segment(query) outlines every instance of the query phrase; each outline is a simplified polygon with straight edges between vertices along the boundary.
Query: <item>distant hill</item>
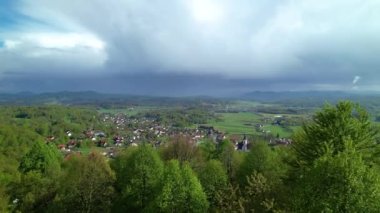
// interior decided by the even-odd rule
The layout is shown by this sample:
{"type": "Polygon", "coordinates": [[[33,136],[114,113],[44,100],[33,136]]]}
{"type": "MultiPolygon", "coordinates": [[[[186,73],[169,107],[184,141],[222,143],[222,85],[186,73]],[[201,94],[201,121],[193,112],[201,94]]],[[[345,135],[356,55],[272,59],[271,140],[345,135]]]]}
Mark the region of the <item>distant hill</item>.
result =
{"type": "Polygon", "coordinates": [[[188,106],[205,104],[205,105],[218,102],[222,102],[222,100],[210,97],[185,97],[181,98],[171,97],[160,97],[140,96],[124,94],[107,94],[90,91],[79,92],[61,91],[63,92],[41,93],[34,93],[24,92],[11,94],[9,93],[4,93],[0,94],[0,105],[39,105],[44,104],[79,105],[86,106],[86,105],[106,108],[130,105],[144,105],[167,106],[188,106]]]}
{"type": "Polygon", "coordinates": [[[359,94],[350,93],[339,91],[307,91],[293,92],[289,91],[279,92],[254,91],[254,92],[247,93],[242,95],[242,98],[255,100],[260,101],[274,101],[287,100],[304,98],[309,99],[328,99],[349,98],[355,96],[362,96],[359,94]]]}
{"type": "Polygon", "coordinates": [[[289,91],[281,92],[271,92],[255,91],[241,95],[241,99],[262,102],[281,104],[286,106],[299,107],[319,107],[326,103],[335,103],[341,100],[350,100],[361,104],[367,107],[380,106],[380,93],[365,93],[353,92],[331,91],[307,91],[293,92],[289,91]]]}
{"type": "Polygon", "coordinates": [[[174,97],[140,96],[125,94],[108,94],[89,91],[78,92],[62,91],[63,92],[40,93],[20,92],[22,93],[4,93],[0,94],[0,105],[42,105],[55,104],[66,105],[91,106],[105,108],[114,108],[134,105],[171,106],[183,106],[188,107],[197,106],[209,106],[213,104],[220,104],[227,103],[234,100],[245,100],[277,104],[288,107],[299,108],[312,108],[319,107],[327,102],[331,103],[335,103],[340,100],[350,100],[358,102],[362,105],[377,111],[380,107],[380,94],[372,93],[352,93],[337,91],[313,91],[291,92],[270,92],[258,91],[247,93],[237,97],[225,98],[203,97],[174,97]]]}

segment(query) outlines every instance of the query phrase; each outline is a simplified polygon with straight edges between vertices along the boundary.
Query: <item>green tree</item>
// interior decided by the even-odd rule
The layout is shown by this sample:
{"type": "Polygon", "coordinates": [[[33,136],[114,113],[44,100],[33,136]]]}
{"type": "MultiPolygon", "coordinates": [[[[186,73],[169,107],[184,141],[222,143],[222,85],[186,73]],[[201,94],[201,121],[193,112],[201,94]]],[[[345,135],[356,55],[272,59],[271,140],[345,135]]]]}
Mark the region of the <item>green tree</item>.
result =
{"type": "Polygon", "coordinates": [[[275,150],[268,146],[268,144],[264,142],[258,142],[253,145],[250,151],[244,160],[239,170],[238,175],[240,185],[243,186],[247,183],[247,177],[249,177],[255,172],[261,173],[271,184],[277,184],[281,183],[282,179],[286,174],[287,166],[282,159],[278,152],[280,150],[275,150]]]}
{"type": "Polygon", "coordinates": [[[57,188],[56,182],[60,172],[60,156],[56,149],[42,142],[36,141],[28,152],[22,158],[19,166],[19,170],[21,173],[21,181],[14,183],[10,186],[12,194],[12,199],[18,199],[15,209],[25,212],[39,212],[46,208],[53,200],[56,194],[57,188]]]}
{"type": "Polygon", "coordinates": [[[343,101],[345,102],[339,102],[336,106],[326,105],[322,111],[316,113],[311,122],[303,126],[301,131],[297,132],[294,138],[295,141],[293,147],[297,156],[297,163],[304,165],[313,165],[314,161],[325,154],[328,146],[331,150],[334,155],[345,150],[344,141],[348,140],[352,140],[354,148],[358,151],[363,153],[363,157],[369,159],[373,153],[375,146],[376,148],[375,138],[376,132],[372,126],[367,112],[358,105],[351,102],[343,101]]]}
{"type": "Polygon", "coordinates": [[[186,193],[184,188],[183,183],[179,162],[176,160],[170,160],[166,166],[164,176],[162,182],[162,187],[161,192],[157,198],[157,204],[160,211],[165,212],[180,212],[183,208],[183,202],[186,196],[186,193]]]}
{"type": "Polygon", "coordinates": [[[0,184],[0,212],[2,212],[7,213],[8,211],[8,206],[9,198],[7,194],[4,186],[0,184]]]}
{"type": "Polygon", "coordinates": [[[217,205],[216,194],[220,191],[224,190],[227,186],[228,182],[228,177],[226,173],[226,171],[221,162],[216,160],[211,160],[207,162],[206,166],[201,169],[198,173],[198,176],[203,188],[212,207],[214,207],[217,205]]]}
{"type": "Polygon", "coordinates": [[[245,212],[244,205],[245,200],[241,194],[238,186],[234,186],[230,184],[221,191],[218,191],[216,195],[217,204],[215,212],[234,212],[232,213],[241,212],[245,212]]]}
{"type": "Polygon", "coordinates": [[[184,191],[185,192],[184,203],[182,211],[187,212],[207,212],[209,205],[206,194],[205,194],[201,185],[201,184],[188,163],[187,163],[183,165],[182,172],[182,176],[184,191]]]}
{"type": "Polygon", "coordinates": [[[380,208],[380,179],[379,174],[365,164],[360,154],[354,149],[355,145],[351,140],[347,140],[344,145],[341,152],[335,153],[335,147],[326,147],[326,153],[315,161],[309,170],[305,170],[303,174],[297,181],[293,200],[294,204],[294,211],[299,212],[378,212],[380,208]]]}
{"type": "Polygon", "coordinates": [[[275,201],[274,195],[276,190],[261,173],[254,171],[251,175],[247,177],[247,183],[243,190],[244,202],[245,210],[251,212],[274,212],[274,211],[278,212],[275,201]]]}
{"type": "Polygon", "coordinates": [[[113,170],[115,171],[116,178],[115,189],[120,195],[121,197],[121,193],[128,184],[129,182],[128,178],[130,177],[128,175],[132,176],[133,175],[126,171],[129,169],[130,160],[133,153],[137,151],[138,147],[134,147],[130,146],[129,147],[121,151],[113,161],[110,161],[110,165],[113,170]],[[125,176],[127,175],[128,177],[125,176]]]}
{"type": "Polygon", "coordinates": [[[203,190],[201,185],[188,163],[184,164],[182,170],[177,160],[171,160],[166,167],[164,177],[162,183],[163,184],[160,195],[157,198],[157,205],[161,212],[206,212],[208,208],[208,203],[206,195],[203,190]]]}
{"type": "Polygon", "coordinates": [[[28,173],[22,174],[20,182],[12,185],[11,189],[13,200],[18,200],[15,204],[14,209],[23,212],[43,212],[53,201],[55,197],[57,190],[56,178],[51,176],[47,176],[43,174],[38,171],[29,171],[28,173]]]}
{"type": "Polygon", "coordinates": [[[191,138],[182,136],[177,136],[170,138],[165,148],[162,149],[161,153],[164,160],[169,160],[174,159],[178,160],[181,164],[187,161],[191,162],[196,158],[199,156],[199,151],[196,146],[197,145],[193,142],[192,142],[191,138]]]}
{"type": "Polygon", "coordinates": [[[125,167],[120,169],[115,170],[120,174],[116,175],[123,185],[120,185],[122,195],[122,199],[128,211],[140,211],[148,207],[157,195],[160,185],[164,168],[163,163],[158,154],[153,148],[148,145],[142,145],[132,152],[132,153],[124,155],[124,160],[122,156],[119,160],[125,162],[125,167]]]}
{"type": "Polygon", "coordinates": [[[97,153],[91,153],[87,156],[74,156],[66,162],[64,163],[64,167],[63,175],[60,181],[60,188],[56,200],[56,204],[52,210],[52,212],[109,212],[114,191],[113,186],[115,179],[115,175],[108,163],[103,156],[97,153]]]}
{"type": "Polygon", "coordinates": [[[216,150],[216,146],[214,142],[210,139],[205,139],[200,143],[199,147],[202,154],[205,158],[207,160],[215,159],[217,157],[215,156],[216,150]]]}
{"type": "Polygon", "coordinates": [[[43,174],[53,174],[59,172],[60,166],[60,155],[56,149],[56,148],[39,141],[36,141],[30,150],[21,160],[19,168],[20,172],[24,173],[24,174],[30,171],[35,171],[39,172],[43,174]]]}
{"type": "Polygon", "coordinates": [[[230,182],[234,182],[238,179],[237,174],[240,167],[244,160],[245,154],[245,153],[240,152],[236,152],[235,149],[234,145],[230,143],[224,143],[223,148],[221,152],[218,156],[218,160],[220,160],[225,168],[226,171],[230,182]]]}

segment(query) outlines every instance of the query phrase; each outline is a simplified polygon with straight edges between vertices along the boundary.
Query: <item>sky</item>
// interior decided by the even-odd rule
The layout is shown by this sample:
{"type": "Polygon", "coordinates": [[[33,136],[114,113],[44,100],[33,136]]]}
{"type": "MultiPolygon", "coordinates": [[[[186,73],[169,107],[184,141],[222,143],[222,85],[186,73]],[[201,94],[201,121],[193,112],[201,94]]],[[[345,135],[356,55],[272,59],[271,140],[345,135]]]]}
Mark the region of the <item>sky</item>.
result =
{"type": "Polygon", "coordinates": [[[14,92],[25,91],[38,92],[94,90],[98,92],[177,96],[186,95],[233,95],[257,90],[271,91],[333,90],[352,91],[380,91],[380,0],[271,0],[106,0],[79,0],[75,1],[59,0],[0,0],[0,92],[14,92]]]}

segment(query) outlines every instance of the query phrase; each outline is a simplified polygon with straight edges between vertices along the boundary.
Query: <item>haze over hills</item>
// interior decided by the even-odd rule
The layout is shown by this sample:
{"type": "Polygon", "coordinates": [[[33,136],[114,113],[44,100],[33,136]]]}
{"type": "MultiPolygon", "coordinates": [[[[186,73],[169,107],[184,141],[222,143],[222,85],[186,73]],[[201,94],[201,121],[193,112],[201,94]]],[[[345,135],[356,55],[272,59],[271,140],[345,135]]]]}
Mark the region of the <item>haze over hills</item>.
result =
{"type": "Polygon", "coordinates": [[[380,101],[380,94],[374,92],[370,93],[356,92],[328,91],[285,91],[281,92],[265,91],[256,91],[233,96],[226,96],[222,97],[218,96],[149,96],[129,94],[124,94],[102,93],[91,91],[76,92],[66,91],[61,92],[39,93],[26,92],[14,93],[0,93],[0,104],[6,105],[11,104],[23,105],[46,104],[86,105],[95,105],[101,103],[106,104],[151,104],[174,105],[181,103],[180,105],[193,103],[194,100],[206,100],[210,102],[218,100],[244,100],[273,103],[281,103],[289,105],[294,105],[299,104],[300,106],[311,105],[320,105],[326,102],[334,103],[340,100],[347,99],[365,104],[369,102],[373,102],[380,101]]]}

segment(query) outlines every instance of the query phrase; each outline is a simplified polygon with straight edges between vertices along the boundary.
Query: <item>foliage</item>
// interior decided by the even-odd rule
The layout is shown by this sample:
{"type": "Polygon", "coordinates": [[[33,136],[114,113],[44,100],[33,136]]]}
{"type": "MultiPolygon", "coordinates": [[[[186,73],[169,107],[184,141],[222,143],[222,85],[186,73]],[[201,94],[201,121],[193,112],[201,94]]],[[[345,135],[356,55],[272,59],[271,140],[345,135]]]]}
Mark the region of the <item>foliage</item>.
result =
{"type": "Polygon", "coordinates": [[[184,203],[183,207],[181,211],[186,212],[206,212],[209,206],[209,203],[208,203],[206,194],[204,192],[200,182],[196,176],[188,163],[187,163],[183,165],[182,172],[182,178],[185,195],[184,199],[184,203]]]}
{"type": "Polygon", "coordinates": [[[235,146],[231,143],[227,143],[224,147],[218,158],[219,161],[221,161],[225,169],[228,176],[229,180],[233,182],[238,180],[237,174],[240,167],[244,160],[245,155],[244,154],[246,153],[236,152],[235,150],[235,146]]]}
{"type": "Polygon", "coordinates": [[[277,151],[268,146],[268,144],[264,142],[256,142],[252,147],[250,151],[244,160],[238,172],[238,176],[240,185],[243,186],[247,183],[247,177],[248,177],[255,172],[261,173],[271,184],[277,184],[281,183],[282,179],[285,175],[287,170],[287,166],[284,162],[281,157],[277,152],[277,151]]]}
{"type": "Polygon", "coordinates": [[[216,212],[234,212],[232,213],[239,212],[245,212],[244,209],[244,199],[241,195],[239,188],[230,184],[222,190],[217,192],[216,197],[217,203],[216,212]]]}
{"type": "Polygon", "coordinates": [[[304,172],[303,176],[298,180],[294,200],[295,201],[294,210],[298,212],[378,212],[380,205],[378,201],[380,198],[380,178],[379,174],[365,164],[360,154],[355,149],[354,143],[350,140],[344,143],[343,151],[336,154],[334,148],[326,148],[326,153],[315,161],[310,169],[304,172]]]}
{"type": "Polygon", "coordinates": [[[276,211],[276,212],[280,211],[276,209],[275,197],[274,193],[276,190],[274,186],[270,184],[267,178],[266,178],[260,173],[255,171],[249,176],[247,176],[247,183],[244,188],[243,193],[244,198],[245,198],[244,202],[244,206],[246,211],[255,212],[271,212],[276,211]]]}
{"type": "Polygon", "coordinates": [[[23,212],[40,212],[44,210],[53,200],[56,194],[57,186],[56,181],[56,177],[50,176],[46,176],[46,174],[43,174],[37,170],[33,170],[21,175],[21,181],[13,185],[12,186],[12,199],[17,201],[14,208],[23,212]]]}
{"type": "Polygon", "coordinates": [[[11,196],[18,201],[16,204],[15,208],[24,212],[38,212],[45,208],[54,199],[57,187],[56,181],[60,171],[60,156],[54,148],[42,142],[36,141],[32,146],[32,148],[22,158],[18,169],[21,173],[21,178],[20,182],[15,182],[11,184],[12,191],[11,196]]]}
{"type": "Polygon", "coordinates": [[[160,211],[165,212],[180,212],[182,208],[183,203],[186,196],[184,187],[182,181],[180,166],[178,160],[170,160],[166,166],[164,176],[162,182],[162,187],[161,192],[157,198],[157,204],[160,211]]]}
{"type": "Polygon", "coordinates": [[[336,106],[326,105],[322,111],[316,113],[311,123],[304,125],[301,131],[295,135],[295,143],[293,147],[298,158],[298,164],[312,165],[314,161],[325,154],[328,146],[331,150],[334,155],[345,150],[344,141],[348,140],[352,140],[355,149],[370,157],[371,153],[376,146],[374,137],[376,133],[371,125],[368,113],[358,105],[345,101],[343,102],[339,102],[336,106]]]}
{"type": "Polygon", "coordinates": [[[55,147],[52,147],[46,144],[39,141],[36,141],[30,150],[21,160],[19,168],[20,172],[27,173],[31,171],[35,171],[39,172],[43,174],[53,174],[60,170],[60,156],[58,152],[55,147]]]}
{"type": "Polygon", "coordinates": [[[217,149],[215,143],[210,139],[203,139],[199,144],[199,148],[201,153],[205,158],[207,160],[215,159],[216,157],[216,153],[217,149]]]}
{"type": "Polygon", "coordinates": [[[114,190],[113,186],[115,179],[115,175],[104,157],[97,153],[92,153],[87,156],[74,156],[64,163],[63,174],[61,178],[59,191],[55,202],[56,204],[52,212],[109,212],[110,210],[114,190]]]}
{"type": "Polygon", "coordinates": [[[223,166],[221,162],[217,160],[211,160],[207,162],[207,164],[198,172],[198,176],[208,200],[209,201],[211,206],[214,207],[217,205],[216,194],[220,191],[224,190],[227,185],[228,181],[228,177],[226,171],[223,166]]]}
{"type": "Polygon", "coordinates": [[[195,145],[195,143],[188,137],[187,137],[176,136],[169,139],[169,142],[166,143],[164,148],[161,151],[162,158],[165,160],[169,160],[174,159],[178,160],[181,164],[186,161],[190,162],[192,161],[199,156],[199,151],[195,145]]]}
{"type": "MultiPolygon", "coordinates": [[[[110,122],[101,122],[96,111],[88,108],[55,106],[11,107],[2,107],[0,113],[0,207],[0,212],[262,212],[281,212],[285,210],[291,212],[378,212],[380,192],[379,160],[377,156],[380,152],[377,148],[378,137],[365,110],[349,102],[341,102],[334,106],[327,105],[319,112],[294,137],[294,144],[287,146],[271,146],[264,142],[257,142],[261,138],[250,135],[250,141],[254,141],[249,152],[236,151],[234,145],[228,139],[218,143],[205,139],[198,143],[191,138],[176,133],[167,140],[160,138],[161,145],[153,148],[148,144],[155,143],[159,138],[142,132],[141,136],[147,143],[125,149],[117,147],[114,149],[116,158],[106,158],[96,152],[89,152],[93,142],[84,135],[83,131],[91,129],[102,130],[108,135],[118,134],[139,127],[131,124],[118,129],[110,122]],[[56,145],[66,142],[74,138],[81,142],[81,153],[68,155],[62,163],[62,154],[57,151],[56,145]],[[74,133],[74,137],[68,136],[66,130],[74,133]],[[55,141],[47,140],[55,135],[55,141]]],[[[151,110],[144,110],[133,116],[147,119],[153,124],[171,126],[170,130],[188,132],[187,127],[213,119],[213,112],[204,107],[182,108],[170,107],[163,109],[151,106],[151,110]]],[[[239,122],[236,131],[253,131],[252,122],[261,122],[265,118],[248,110],[244,113],[223,113],[224,119],[215,122],[222,126],[232,126],[239,122]]],[[[265,128],[283,128],[281,124],[292,125],[300,121],[298,115],[286,115],[278,126],[269,126],[265,128]]],[[[226,105],[220,105],[221,110],[225,109],[226,105]]]]}
{"type": "Polygon", "coordinates": [[[163,184],[160,195],[157,198],[157,205],[161,212],[203,212],[207,211],[209,205],[207,199],[206,195],[203,191],[202,187],[199,181],[193,172],[190,166],[186,162],[181,169],[178,160],[170,160],[165,170],[164,178],[162,182],[163,184]]]}
{"type": "Polygon", "coordinates": [[[6,212],[8,212],[9,198],[7,194],[4,186],[0,184],[0,212],[8,213],[6,212]]]}
{"type": "Polygon", "coordinates": [[[141,145],[130,153],[119,157],[115,160],[119,162],[119,167],[116,167],[117,177],[117,181],[121,183],[118,186],[122,196],[122,201],[127,211],[140,211],[149,206],[151,202],[157,195],[163,172],[163,163],[159,157],[158,153],[149,146],[147,145],[141,145]]]}

